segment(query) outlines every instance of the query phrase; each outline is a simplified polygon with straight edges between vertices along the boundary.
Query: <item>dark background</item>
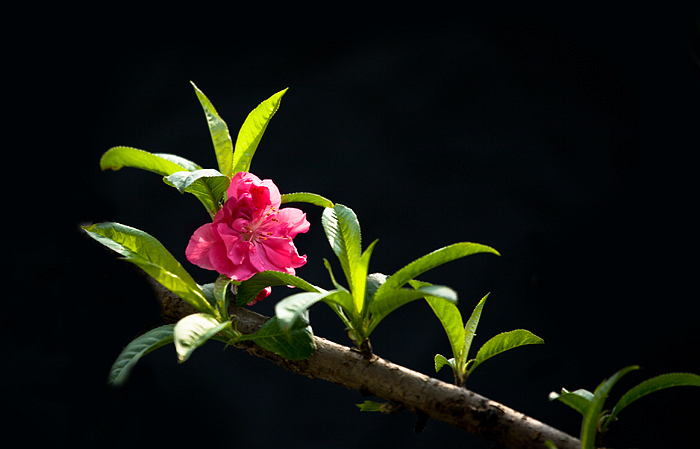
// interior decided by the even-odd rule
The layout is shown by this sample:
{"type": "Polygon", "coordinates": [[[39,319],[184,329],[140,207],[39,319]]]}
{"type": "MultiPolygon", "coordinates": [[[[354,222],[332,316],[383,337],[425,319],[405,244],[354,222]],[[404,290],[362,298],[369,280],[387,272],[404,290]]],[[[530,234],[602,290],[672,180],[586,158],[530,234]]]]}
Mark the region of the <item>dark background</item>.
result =
{"type": "MultiPolygon", "coordinates": [[[[3,424],[29,441],[69,447],[113,447],[145,443],[234,447],[491,447],[476,437],[431,420],[423,433],[413,434],[414,416],[407,412],[391,416],[358,412],[361,394],[323,381],[299,376],[214,341],[197,350],[187,364],[177,365],[173,347],[163,348],[142,359],[126,387],[111,390],[103,385],[112,361],[136,334],[157,325],[158,312],[150,289],[133,268],[79,232],[79,224],[111,220],[154,234],[202,284],[215,276],[184,261],[184,250],[191,233],[209,218],[197,200],[164,185],[157,175],[132,169],[100,173],[99,158],[110,147],[121,145],[177,154],[211,168],[217,166],[203,113],[189,81],[195,82],[211,100],[235,136],[246,115],[260,102],[285,87],[289,88],[259,147],[251,171],[273,181],[285,192],[312,191],[355,209],[367,244],[379,237],[370,269],[389,274],[423,254],[457,241],[473,241],[495,247],[503,256],[477,255],[435,269],[421,278],[459,291],[461,312],[467,317],[480,298],[490,292],[473,350],[497,333],[523,327],[544,338],[546,345],[520,348],[488,361],[468,381],[470,389],[577,436],[581,418],[561,403],[548,403],[547,394],[562,387],[590,389],[625,365],[640,364],[644,370],[627,375],[613,391],[612,399],[648,377],[674,371],[700,372],[696,277],[697,231],[696,159],[700,92],[697,14],[668,7],[651,11],[585,9],[545,14],[471,15],[469,20],[394,21],[317,29],[291,22],[253,34],[233,23],[219,33],[193,33],[186,27],[155,33],[151,22],[64,30],[40,45],[14,48],[11,57],[26,58],[6,90],[21,97],[12,108],[23,127],[7,129],[20,143],[10,147],[9,175],[22,172],[21,182],[7,182],[12,220],[6,220],[10,259],[5,268],[11,289],[2,318],[2,400],[11,416],[3,424]]],[[[691,447],[700,413],[698,389],[678,388],[647,397],[625,411],[604,441],[610,447],[691,447]]],[[[449,382],[451,372],[433,373],[433,354],[450,355],[443,329],[424,303],[417,301],[391,314],[371,337],[377,355],[449,382]]],[[[295,241],[309,261],[297,274],[315,284],[330,286],[321,258],[333,258],[320,226],[320,208],[302,205],[313,227],[295,241]]],[[[338,318],[321,304],[310,311],[315,334],[349,345],[338,318]]],[[[270,315],[275,301],[290,293],[280,288],[254,310],[270,315]]]]}

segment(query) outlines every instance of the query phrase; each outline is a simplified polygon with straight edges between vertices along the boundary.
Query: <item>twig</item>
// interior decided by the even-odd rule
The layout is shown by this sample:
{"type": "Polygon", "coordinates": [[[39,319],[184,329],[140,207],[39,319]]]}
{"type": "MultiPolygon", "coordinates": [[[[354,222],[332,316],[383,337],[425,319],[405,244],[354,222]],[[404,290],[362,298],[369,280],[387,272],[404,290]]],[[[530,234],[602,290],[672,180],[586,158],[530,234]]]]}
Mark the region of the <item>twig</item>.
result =
{"type": "MultiPolygon", "coordinates": [[[[359,352],[350,348],[319,337],[315,337],[318,349],[309,359],[298,361],[290,361],[248,342],[238,345],[252,354],[266,359],[292,372],[329,381],[367,394],[400,404],[419,415],[442,421],[477,435],[484,439],[513,449],[528,448],[546,448],[545,441],[550,440],[559,449],[580,449],[580,440],[497,402],[488,399],[473,392],[411,370],[374,355],[368,360],[359,352]]],[[[196,310],[159,285],[155,285],[157,293],[163,307],[163,317],[166,322],[174,322],[196,310]]],[[[268,318],[244,308],[232,306],[229,313],[238,317],[237,326],[242,333],[253,333],[263,325],[268,318]]]]}

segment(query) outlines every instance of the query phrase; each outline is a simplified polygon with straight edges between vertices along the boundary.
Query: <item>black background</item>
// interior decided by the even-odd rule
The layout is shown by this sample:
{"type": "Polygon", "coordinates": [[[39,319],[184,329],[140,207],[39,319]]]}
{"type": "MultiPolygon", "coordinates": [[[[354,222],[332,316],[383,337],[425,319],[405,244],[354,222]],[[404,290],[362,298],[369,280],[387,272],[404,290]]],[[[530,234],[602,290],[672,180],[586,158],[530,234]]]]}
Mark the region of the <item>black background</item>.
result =
{"type": "MultiPolygon", "coordinates": [[[[150,173],[130,169],[100,173],[99,157],[117,144],[180,155],[212,169],[216,164],[203,112],[188,81],[193,81],[208,96],[235,135],[249,111],[278,90],[289,88],[259,147],[251,168],[259,177],[273,179],[282,192],[311,191],[351,207],[359,216],[366,245],[379,238],[370,269],[388,274],[425,253],[457,241],[473,241],[495,247],[503,256],[477,255],[435,269],[421,278],[457,289],[463,315],[468,315],[481,297],[491,291],[474,346],[500,332],[523,327],[544,338],[546,345],[520,348],[488,361],[469,379],[468,388],[577,436],[581,419],[563,404],[547,402],[547,394],[562,387],[594,389],[604,378],[630,363],[644,367],[621,380],[611,399],[648,377],[671,371],[700,372],[696,277],[697,230],[695,172],[700,92],[697,15],[668,7],[646,11],[592,9],[418,21],[358,22],[319,29],[292,22],[256,28],[242,15],[217,33],[194,33],[186,26],[156,33],[150,21],[64,30],[36,46],[16,46],[11,56],[23,60],[7,88],[21,127],[7,130],[20,140],[11,145],[8,175],[21,173],[22,182],[7,181],[12,219],[4,222],[9,241],[8,285],[12,286],[2,324],[2,396],[11,417],[2,423],[29,441],[74,447],[111,447],[145,443],[223,447],[455,447],[491,447],[474,436],[430,420],[424,433],[413,434],[414,417],[408,411],[391,416],[358,412],[359,393],[326,382],[299,376],[214,341],[197,350],[189,361],[178,366],[172,346],[143,358],[126,387],[111,390],[103,384],[114,358],[135,335],[158,324],[158,312],[151,291],[133,268],[79,232],[79,224],[114,220],[152,233],[178,258],[200,283],[212,282],[215,276],[184,261],[188,236],[209,218],[195,197],[181,195],[150,173]]],[[[604,441],[611,447],[689,447],[699,418],[697,389],[679,388],[649,396],[625,411],[604,441]]],[[[450,372],[433,373],[433,355],[450,351],[444,332],[425,304],[417,301],[391,314],[371,337],[376,354],[413,369],[452,382],[450,372]]],[[[295,244],[310,260],[297,274],[317,285],[330,286],[321,258],[333,258],[320,226],[320,208],[302,205],[312,226],[295,244]]],[[[340,322],[324,305],[310,310],[315,334],[349,345],[340,322]]],[[[275,301],[290,293],[280,287],[254,310],[270,315],[275,301]]]]}

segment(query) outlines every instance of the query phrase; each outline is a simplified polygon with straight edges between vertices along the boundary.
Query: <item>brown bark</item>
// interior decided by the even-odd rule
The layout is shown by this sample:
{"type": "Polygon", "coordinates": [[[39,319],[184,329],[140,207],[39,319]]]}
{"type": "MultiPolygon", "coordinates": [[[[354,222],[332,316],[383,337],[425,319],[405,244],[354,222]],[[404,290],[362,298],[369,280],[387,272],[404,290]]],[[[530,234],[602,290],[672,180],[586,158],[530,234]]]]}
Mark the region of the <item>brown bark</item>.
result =
{"type": "MultiPolygon", "coordinates": [[[[473,392],[411,370],[374,355],[368,360],[358,351],[315,336],[318,349],[309,359],[298,361],[290,361],[248,342],[238,345],[252,354],[267,359],[292,372],[329,381],[367,394],[385,399],[417,413],[419,417],[424,416],[442,421],[491,441],[513,449],[524,448],[546,448],[545,441],[550,440],[560,449],[580,449],[580,440],[497,402],[492,401],[473,392]]],[[[157,284],[156,289],[163,307],[163,317],[166,322],[174,322],[196,310],[157,284]]],[[[232,306],[229,313],[238,317],[238,330],[244,333],[254,333],[268,318],[246,309],[232,306]]]]}

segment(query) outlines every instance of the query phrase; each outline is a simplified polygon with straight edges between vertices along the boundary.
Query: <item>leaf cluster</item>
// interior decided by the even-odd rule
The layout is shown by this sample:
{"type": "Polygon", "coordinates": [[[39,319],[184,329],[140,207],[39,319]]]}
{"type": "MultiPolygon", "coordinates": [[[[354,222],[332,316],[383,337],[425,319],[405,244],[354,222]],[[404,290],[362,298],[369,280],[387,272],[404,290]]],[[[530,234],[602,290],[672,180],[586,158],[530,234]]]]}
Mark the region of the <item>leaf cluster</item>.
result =
{"type": "Polygon", "coordinates": [[[403,288],[416,277],[440,265],[472,254],[483,253],[499,254],[488,246],[467,242],[457,243],[434,251],[410,263],[389,276],[379,273],[369,274],[369,262],[378,240],[373,241],[363,252],[360,224],[353,210],[340,203],[325,209],[322,216],[322,225],[328,241],[341,267],[346,283],[342,285],[335,276],[328,260],[323,260],[334,288],[329,290],[308,291],[289,296],[276,304],[275,313],[284,329],[289,327],[297,317],[319,301],[331,307],[345,325],[350,338],[367,358],[371,355],[369,336],[379,323],[396,309],[417,299],[426,298],[438,302],[457,304],[457,293],[450,287],[426,284],[410,288],[403,288]]]}
{"type": "MultiPolygon", "coordinates": [[[[453,304],[437,301],[430,297],[425,298],[435,314],[439,319],[446,332],[452,348],[453,357],[449,359],[439,353],[435,357],[435,369],[437,373],[443,366],[448,365],[452,368],[455,378],[455,383],[463,387],[467,379],[474,369],[489,358],[516,347],[531,344],[544,344],[543,340],[529,331],[520,329],[498,334],[486,342],[478,351],[475,358],[469,360],[468,356],[485,303],[489,295],[487,294],[475,307],[468,321],[464,325],[459,309],[453,304]]],[[[425,285],[425,283],[411,282],[413,286],[425,285]]]]}
{"type": "Polygon", "coordinates": [[[563,388],[560,393],[550,392],[549,401],[558,400],[580,413],[583,417],[580,436],[582,449],[592,449],[600,445],[600,440],[607,432],[611,423],[617,420],[621,411],[640,398],[663,389],[678,386],[693,386],[700,387],[700,376],[689,373],[667,373],[646,380],[625,392],[610,410],[604,410],[605,403],[613,387],[623,376],[632,371],[639,369],[639,366],[633,365],[619,370],[609,378],[600,383],[593,393],[584,389],[569,391],[563,388]]]}

